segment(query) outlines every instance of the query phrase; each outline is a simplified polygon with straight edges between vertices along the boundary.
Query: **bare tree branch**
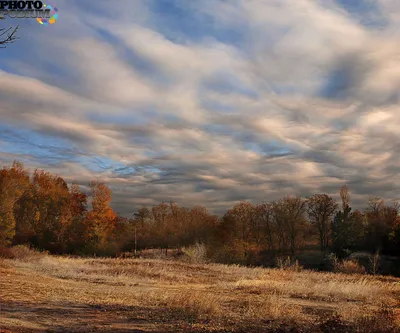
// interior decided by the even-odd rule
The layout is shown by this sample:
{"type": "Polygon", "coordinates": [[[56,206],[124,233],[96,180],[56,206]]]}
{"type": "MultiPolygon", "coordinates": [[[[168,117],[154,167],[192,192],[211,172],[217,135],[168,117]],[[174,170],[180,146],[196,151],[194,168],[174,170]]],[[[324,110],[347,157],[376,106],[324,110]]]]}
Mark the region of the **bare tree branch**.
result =
{"type": "MultiPolygon", "coordinates": [[[[0,48],[6,48],[7,44],[13,43],[16,40],[20,38],[16,36],[19,26],[15,26],[17,27],[12,27],[4,28],[0,29],[0,48]]],[[[4,19],[4,17],[0,17],[0,19],[4,19]]]]}

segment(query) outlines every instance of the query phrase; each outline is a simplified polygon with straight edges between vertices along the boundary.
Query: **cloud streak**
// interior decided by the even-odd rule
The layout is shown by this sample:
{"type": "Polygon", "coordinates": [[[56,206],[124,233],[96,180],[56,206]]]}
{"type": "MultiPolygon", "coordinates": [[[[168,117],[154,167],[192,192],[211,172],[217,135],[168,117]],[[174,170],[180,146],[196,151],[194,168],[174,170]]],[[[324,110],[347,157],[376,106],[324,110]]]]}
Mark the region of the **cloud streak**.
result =
{"type": "Polygon", "coordinates": [[[44,168],[86,186],[90,178],[99,178],[108,182],[114,190],[113,206],[123,214],[131,214],[137,206],[155,204],[164,200],[175,200],[184,205],[202,204],[219,214],[238,200],[274,200],[286,194],[309,195],[323,191],[336,196],[341,185],[348,184],[353,194],[355,207],[363,207],[369,195],[379,195],[387,199],[395,199],[400,182],[399,116],[400,52],[397,48],[400,7],[395,1],[384,1],[371,5],[368,0],[356,1],[357,5],[346,7],[343,1],[239,1],[205,0],[195,1],[149,1],[120,1],[117,5],[108,1],[98,1],[96,7],[90,7],[88,1],[59,1],[60,19],[54,26],[44,28],[24,20],[20,28],[21,40],[0,53],[0,162],[9,163],[14,159],[22,160],[30,167],[44,168]]]}

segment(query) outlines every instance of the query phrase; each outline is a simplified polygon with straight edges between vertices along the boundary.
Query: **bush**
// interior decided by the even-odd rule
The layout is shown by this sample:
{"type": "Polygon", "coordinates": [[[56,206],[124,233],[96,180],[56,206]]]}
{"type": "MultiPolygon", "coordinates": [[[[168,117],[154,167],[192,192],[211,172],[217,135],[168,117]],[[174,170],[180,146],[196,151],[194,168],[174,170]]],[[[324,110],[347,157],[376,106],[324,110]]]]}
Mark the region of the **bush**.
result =
{"type": "Polygon", "coordinates": [[[381,303],[380,307],[372,312],[365,310],[364,316],[358,317],[352,321],[348,321],[338,314],[337,313],[330,315],[322,320],[319,325],[319,331],[325,333],[337,332],[344,333],[399,333],[399,323],[396,322],[396,315],[394,309],[381,303]]]}
{"type": "Polygon", "coordinates": [[[277,260],[277,265],[279,269],[287,270],[292,271],[298,272],[302,270],[303,268],[304,267],[300,265],[297,259],[295,261],[292,257],[291,259],[289,256],[286,258],[278,257],[277,260]]]}
{"type": "Polygon", "coordinates": [[[399,323],[396,323],[396,315],[394,309],[386,305],[382,304],[372,315],[367,315],[357,320],[354,324],[356,332],[371,333],[395,333],[400,331],[399,323]]]}
{"type": "Polygon", "coordinates": [[[155,304],[158,306],[162,305],[167,307],[172,310],[178,311],[182,315],[188,319],[213,318],[218,318],[221,314],[221,306],[219,297],[215,295],[211,294],[204,293],[192,290],[173,295],[169,295],[165,294],[159,300],[156,296],[155,304]]]}
{"type": "Polygon", "coordinates": [[[0,258],[11,259],[23,260],[32,259],[37,259],[41,258],[47,254],[47,252],[40,252],[27,246],[23,245],[18,245],[11,248],[0,248],[0,258]]]}
{"type": "Polygon", "coordinates": [[[12,248],[4,247],[0,247],[0,258],[7,259],[13,259],[14,257],[13,253],[11,249],[12,248]]]}
{"type": "Polygon", "coordinates": [[[365,274],[366,270],[364,266],[360,265],[356,260],[341,260],[343,261],[338,261],[334,262],[334,266],[333,267],[335,272],[345,273],[346,274],[365,274]]]}
{"type": "Polygon", "coordinates": [[[326,319],[320,323],[319,328],[320,332],[327,333],[341,332],[342,333],[349,333],[352,331],[348,324],[345,323],[340,315],[336,314],[333,314],[326,319]]]}
{"type": "Polygon", "coordinates": [[[377,274],[379,270],[379,266],[380,258],[379,252],[378,250],[375,254],[371,255],[370,254],[369,260],[370,266],[370,270],[373,275],[375,275],[377,274]]]}
{"type": "Polygon", "coordinates": [[[195,243],[197,244],[188,247],[184,247],[182,248],[182,252],[188,260],[189,261],[195,263],[203,263],[207,261],[207,250],[205,245],[200,243],[195,243]]]}

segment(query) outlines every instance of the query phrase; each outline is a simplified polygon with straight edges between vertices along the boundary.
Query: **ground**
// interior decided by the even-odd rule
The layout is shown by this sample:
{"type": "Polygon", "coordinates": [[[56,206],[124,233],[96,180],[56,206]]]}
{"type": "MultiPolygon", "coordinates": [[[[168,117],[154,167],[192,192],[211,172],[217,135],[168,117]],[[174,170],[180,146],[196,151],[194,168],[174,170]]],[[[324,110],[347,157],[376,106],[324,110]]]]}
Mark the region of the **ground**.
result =
{"type": "Polygon", "coordinates": [[[64,257],[32,253],[15,259],[0,259],[0,332],[36,333],[41,332],[111,332],[119,333],[136,332],[339,332],[400,332],[399,320],[400,310],[400,279],[390,277],[297,271],[275,269],[251,268],[213,264],[197,264],[171,260],[137,259],[91,259],[64,257]]]}

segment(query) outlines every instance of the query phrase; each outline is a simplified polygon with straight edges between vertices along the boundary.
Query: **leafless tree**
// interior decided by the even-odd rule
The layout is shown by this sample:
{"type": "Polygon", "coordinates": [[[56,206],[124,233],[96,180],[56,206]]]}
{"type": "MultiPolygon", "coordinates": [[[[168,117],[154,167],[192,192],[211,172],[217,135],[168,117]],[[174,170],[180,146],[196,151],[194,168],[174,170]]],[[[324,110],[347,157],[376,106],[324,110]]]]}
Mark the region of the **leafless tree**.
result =
{"type": "Polygon", "coordinates": [[[306,221],[305,212],[306,214],[306,200],[298,196],[286,196],[277,202],[273,203],[272,212],[277,232],[278,240],[278,248],[281,250],[289,250],[292,256],[295,255],[295,252],[298,247],[302,237],[300,236],[305,229],[306,221]]]}
{"type": "Polygon", "coordinates": [[[349,206],[350,202],[350,197],[349,190],[347,186],[347,184],[340,189],[340,196],[342,200],[342,208],[344,212],[349,206]]]}
{"type": "Polygon", "coordinates": [[[308,215],[311,223],[317,227],[319,234],[321,251],[325,251],[329,244],[329,237],[331,233],[331,227],[332,219],[338,207],[337,203],[330,197],[326,194],[316,194],[308,199],[308,215]]]}
{"type": "MultiPolygon", "coordinates": [[[[14,27],[2,28],[0,30],[0,48],[4,48],[9,44],[14,42],[14,41],[19,38],[16,36],[19,26],[14,27]]],[[[0,17],[0,19],[4,19],[4,17],[0,17]]]]}

